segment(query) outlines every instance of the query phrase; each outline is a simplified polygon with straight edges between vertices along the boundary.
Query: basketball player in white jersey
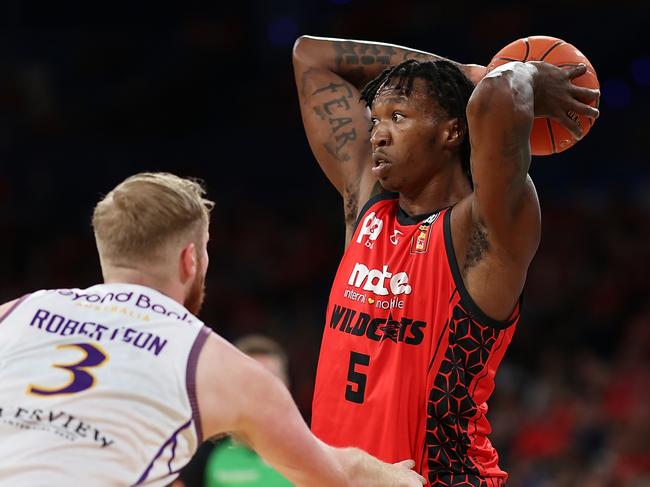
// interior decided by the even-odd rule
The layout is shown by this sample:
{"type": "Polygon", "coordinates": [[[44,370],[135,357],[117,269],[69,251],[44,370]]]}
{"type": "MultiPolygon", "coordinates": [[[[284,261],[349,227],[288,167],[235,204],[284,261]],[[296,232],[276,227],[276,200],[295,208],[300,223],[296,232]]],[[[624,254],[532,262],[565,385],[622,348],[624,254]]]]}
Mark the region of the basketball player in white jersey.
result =
{"type": "Polygon", "coordinates": [[[202,301],[207,266],[208,214],[213,205],[197,182],[162,173],[143,173],[126,179],[97,204],[92,219],[105,284],[83,289],[40,290],[0,306],[0,485],[20,487],[168,485],[203,440],[229,431],[247,443],[294,484],[308,486],[421,486],[424,480],[411,470],[411,460],[390,466],[355,448],[332,448],[311,435],[284,385],[275,376],[204,326],[196,316],[202,301]]]}

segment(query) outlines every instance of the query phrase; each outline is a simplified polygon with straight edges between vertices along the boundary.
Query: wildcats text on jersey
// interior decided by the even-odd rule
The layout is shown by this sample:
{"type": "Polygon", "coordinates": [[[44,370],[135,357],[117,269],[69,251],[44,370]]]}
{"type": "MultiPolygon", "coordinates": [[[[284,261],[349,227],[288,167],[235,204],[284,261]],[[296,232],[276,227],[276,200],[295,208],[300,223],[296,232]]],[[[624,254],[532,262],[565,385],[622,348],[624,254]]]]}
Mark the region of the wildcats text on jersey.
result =
{"type": "Polygon", "coordinates": [[[427,326],[426,322],[404,317],[394,320],[390,314],[387,318],[374,317],[366,313],[334,304],[329,324],[330,328],[358,337],[365,337],[374,341],[390,340],[396,343],[405,343],[409,345],[418,345],[424,340],[424,330],[427,326]]]}
{"type": "Polygon", "coordinates": [[[331,289],[316,378],[312,415],[312,430],[322,440],[338,446],[360,447],[388,463],[411,457],[416,460],[415,470],[422,474],[432,486],[452,485],[502,485],[507,475],[498,465],[498,457],[487,436],[490,430],[486,403],[494,387],[494,376],[519,319],[519,306],[514,310],[511,319],[500,323],[485,316],[469,296],[456,262],[451,233],[451,209],[443,209],[427,215],[408,216],[400,207],[397,195],[378,195],[364,206],[354,233],[339,266],[331,289]]]}

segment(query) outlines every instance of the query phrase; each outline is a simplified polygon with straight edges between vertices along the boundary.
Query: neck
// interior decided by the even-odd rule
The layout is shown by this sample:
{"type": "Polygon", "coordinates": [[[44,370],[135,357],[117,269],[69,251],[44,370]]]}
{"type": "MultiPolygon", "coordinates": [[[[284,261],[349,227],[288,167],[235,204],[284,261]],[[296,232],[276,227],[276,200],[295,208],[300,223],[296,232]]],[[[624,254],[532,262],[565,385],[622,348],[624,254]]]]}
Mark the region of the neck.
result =
{"type": "Polygon", "coordinates": [[[411,191],[404,191],[399,193],[399,203],[401,208],[409,215],[418,215],[431,213],[431,212],[454,205],[472,192],[471,186],[464,173],[458,160],[447,165],[447,170],[439,171],[434,174],[425,184],[411,191]]]}
{"type": "Polygon", "coordinates": [[[134,268],[115,266],[111,266],[102,269],[105,284],[116,283],[124,283],[141,285],[156,290],[181,304],[184,302],[184,290],[182,286],[176,285],[168,280],[160,276],[134,268]]]}

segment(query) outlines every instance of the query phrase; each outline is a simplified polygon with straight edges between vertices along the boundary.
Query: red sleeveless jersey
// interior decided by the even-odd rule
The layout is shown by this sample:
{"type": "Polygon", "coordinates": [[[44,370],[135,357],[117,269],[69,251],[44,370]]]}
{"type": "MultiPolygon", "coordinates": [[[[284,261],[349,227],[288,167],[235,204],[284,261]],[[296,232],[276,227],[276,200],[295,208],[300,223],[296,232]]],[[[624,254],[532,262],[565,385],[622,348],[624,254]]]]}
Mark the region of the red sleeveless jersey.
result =
{"type": "Polygon", "coordinates": [[[454,255],[450,226],[451,208],[420,217],[409,217],[398,207],[397,195],[383,195],[370,199],[362,211],[350,244],[342,259],[331,290],[319,360],[313,403],[312,430],[318,437],[335,446],[356,446],[390,463],[410,458],[416,460],[416,469],[434,486],[492,486],[505,484],[508,475],[498,467],[498,456],[487,436],[491,430],[486,415],[486,402],[494,388],[494,377],[519,319],[519,304],[507,322],[492,320],[475,305],[465,288],[454,255]]]}

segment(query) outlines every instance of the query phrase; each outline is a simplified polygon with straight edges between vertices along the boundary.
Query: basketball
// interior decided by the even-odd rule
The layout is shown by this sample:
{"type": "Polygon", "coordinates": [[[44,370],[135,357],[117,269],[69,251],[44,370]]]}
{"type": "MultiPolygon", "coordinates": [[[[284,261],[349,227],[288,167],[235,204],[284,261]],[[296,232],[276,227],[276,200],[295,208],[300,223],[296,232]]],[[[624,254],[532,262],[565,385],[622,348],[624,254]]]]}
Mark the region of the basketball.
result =
{"type": "MultiPolygon", "coordinates": [[[[581,63],[586,65],[587,69],[586,73],[572,80],[575,85],[598,90],[599,84],[595,70],[588,59],[574,46],[560,39],[547,36],[532,36],[514,41],[499,51],[493,58],[487,68],[488,72],[503,64],[514,61],[543,61],[562,68],[577,65],[581,63]]],[[[548,118],[535,118],[530,139],[532,155],[548,155],[562,152],[573,146],[577,141],[571,133],[557,122],[548,118]]],[[[569,111],[569,116],[578,122],[584,136],[590,131],[595,119],[569,111]]],[[[595,100],[591,105],[596,107],[595,100]]]]}

